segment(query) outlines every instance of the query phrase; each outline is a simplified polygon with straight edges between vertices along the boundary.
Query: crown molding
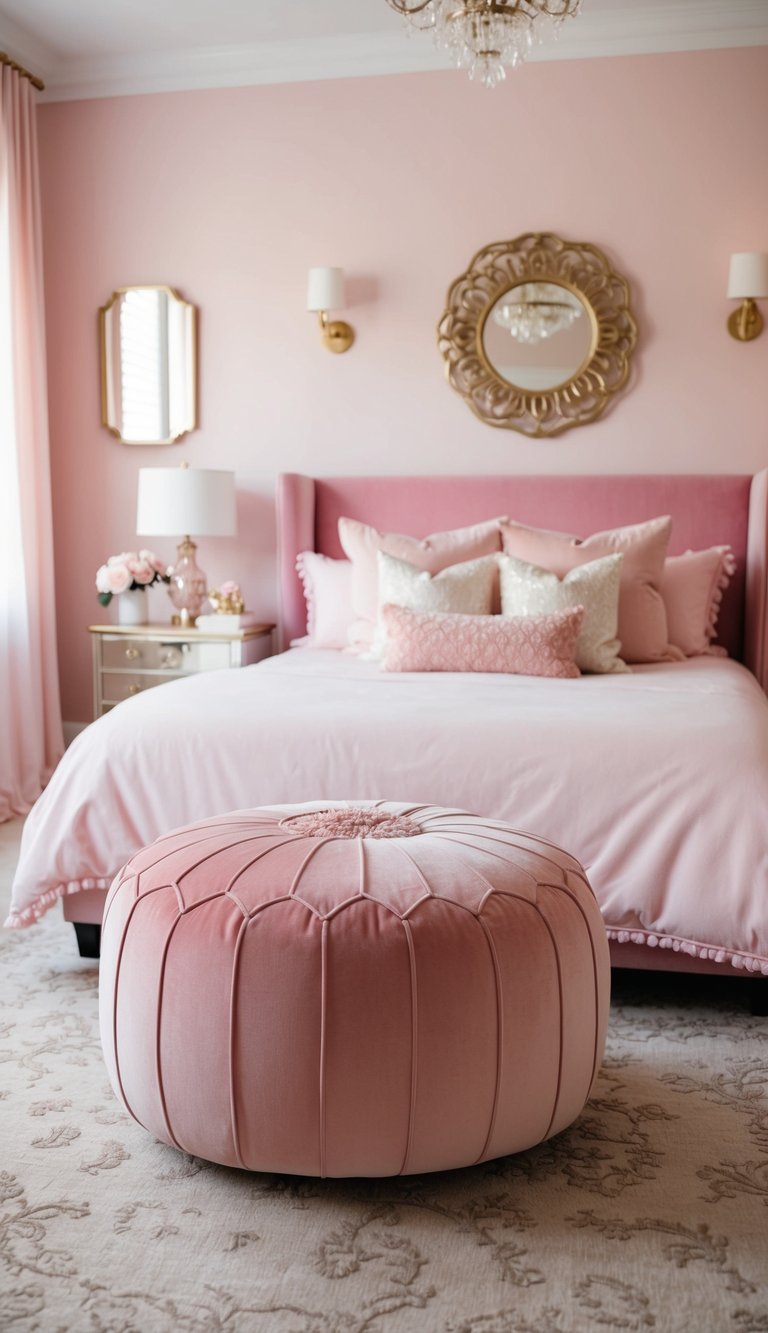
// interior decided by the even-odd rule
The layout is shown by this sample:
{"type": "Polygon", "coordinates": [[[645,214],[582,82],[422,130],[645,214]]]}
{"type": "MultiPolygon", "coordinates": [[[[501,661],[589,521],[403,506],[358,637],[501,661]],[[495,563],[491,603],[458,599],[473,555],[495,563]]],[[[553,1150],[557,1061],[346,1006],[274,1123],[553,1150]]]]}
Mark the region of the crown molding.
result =
{"type": "MultiPolygon", "coordinates": [[[[391,31],[262,43],[257,45],[225,46],[77,60],[67,60],[0,16],[0,41],[15,58],[41,74],[47,85],[39,100],[50,102],[179,91],[274,84],[444,70],[451,67],[434,49],[427,33],[408,35],[396,21],[391,31]]],[[[761,0],[667,0],[663,3],[638,0],[630,5],[587,7],[577,21],[563,25],[559,38],[534,49],[531,61],[634,55],[768,45],[768,4],[761,0]]]]}

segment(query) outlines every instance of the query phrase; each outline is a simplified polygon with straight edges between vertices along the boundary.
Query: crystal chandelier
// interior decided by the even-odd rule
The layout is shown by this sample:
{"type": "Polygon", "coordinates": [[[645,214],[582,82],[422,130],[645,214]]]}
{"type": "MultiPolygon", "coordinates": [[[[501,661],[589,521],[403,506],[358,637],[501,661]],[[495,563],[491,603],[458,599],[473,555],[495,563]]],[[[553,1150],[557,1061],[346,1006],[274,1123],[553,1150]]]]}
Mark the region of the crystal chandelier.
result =
{"type": "Polygon", "coordinates": [[[516,341],[524,344],[533,345],[571,327],[582,314],[582,306],[576,297],[566,289],[556,284],[538,283],[528,283],[515,288],[515,300],[496,306],[493,313],[494,321],[507,330],[516,341]]]}
{"type": "Polygon", "coordinates": [[[515,67],[525,60],[534,44],[542,39],[548,26],[553,34],[566,17],[578,15],[582,0],[387,0],[388,4],[405,18],[410,28],[432,31],[437,48],[447,51],[458,67],[467,69],[471,78],[478,78],[486,87],[493,87],[506,78],[506,66],[515,67]]]}

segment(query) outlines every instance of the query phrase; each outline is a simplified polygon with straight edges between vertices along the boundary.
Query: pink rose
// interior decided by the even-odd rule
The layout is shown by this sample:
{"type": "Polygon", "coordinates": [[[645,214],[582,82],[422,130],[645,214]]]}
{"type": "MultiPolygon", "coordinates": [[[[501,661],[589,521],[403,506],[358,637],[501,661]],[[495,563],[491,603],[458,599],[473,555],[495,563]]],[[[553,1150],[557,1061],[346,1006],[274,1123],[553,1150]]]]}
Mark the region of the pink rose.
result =
{"type": "Polygon", "coordinates": [[[130,560],[136,558],[136,552],[123,552],[117,555],[110,556],[107,561],[108,566],[119,565],[128,565],[130,560]]]}
{"type": "Polygon", "coordinates": [[[96,576],[96,584],[97,592],[102,593],[107,593],[111,591],[108,580],[108,569],[107,565],[102,565],[98,570],[96,576]]]}
{"type": "Polygon", "coordinates": [[[106,568],[106,578],[107,588],[104,590],[116,594],[120,594],[128,589],[132,580],[132,573],[125,564],[112,563],[110,562],[106,568]]]}
{"type": "Polygon", "coordinates": [[[155,570],[151,564],[142,560],[136,560],[129,567],[134,579],[138,584],[145,585],[149,584],[155,579],[155,570]]]}
{"type": "Polygon", "coordinates": [[[239,586],[233,581],[227,581],[220,584],[219,591],[222,596],[226,598],[236,594],[239,595],[240,591],[239,586]]]}
{"type": "Polygon", "coordinates": [[[151,566],[153,570],[162,575],[166,572],[165,562],[159,559],[153,551],[145,549],[141,549],[138,554],[139,560],[151,566]]]}

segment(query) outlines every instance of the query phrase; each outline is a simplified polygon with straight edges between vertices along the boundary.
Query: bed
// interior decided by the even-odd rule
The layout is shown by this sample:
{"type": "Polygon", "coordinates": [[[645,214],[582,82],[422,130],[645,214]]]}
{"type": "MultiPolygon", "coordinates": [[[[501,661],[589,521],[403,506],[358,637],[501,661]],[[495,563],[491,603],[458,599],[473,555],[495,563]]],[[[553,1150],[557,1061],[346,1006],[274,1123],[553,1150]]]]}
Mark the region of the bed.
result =
{"type": "Polygon", "coordinates": [[[343,513],[389,531],[422,533],[478,522],[502,511],[543,528],[592,531],[670,513],[673,519],[672,553],[722,542],[732,545],[738,568],[720,608],[719,638],[731,655],[634,668],[631,674],[564,680],[485,675],[382,673],[375,663],[336,652],[297,648],[237,672],[206,673],[147,692],[123,703],[76,738],[26,824],[8,925],[29,926],[61,897],[69,920],[97,924],[110,880],[136,849],[172,827],[232,809],[314,800],[379,798],[466,808],[546,836],[578,856],[589,872],[608,930],[614,964],[768,976],[768,723],[766,639],[768,472],[752,478],[736,476],[355,478],[317,479],[289,473],[278,479],[278,564],[283,644],[303,634],[306,615],[295,555],[306,548],[339,557],[337,521],[343,513]]]}

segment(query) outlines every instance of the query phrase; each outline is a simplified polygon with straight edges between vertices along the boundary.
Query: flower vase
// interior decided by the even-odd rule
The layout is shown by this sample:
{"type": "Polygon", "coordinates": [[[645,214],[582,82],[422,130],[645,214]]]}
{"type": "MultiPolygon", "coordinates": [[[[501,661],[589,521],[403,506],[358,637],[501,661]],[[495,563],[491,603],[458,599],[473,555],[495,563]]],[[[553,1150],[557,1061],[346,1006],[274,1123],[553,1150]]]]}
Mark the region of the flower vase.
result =
{"type": "Polygon", "coordinates": [[[122,626],[136,626],[145,625],[148,619],[147,610],[147,599],[145,589],[126,590],[117,596],[118,612],[118,623],[122,626]]]}

